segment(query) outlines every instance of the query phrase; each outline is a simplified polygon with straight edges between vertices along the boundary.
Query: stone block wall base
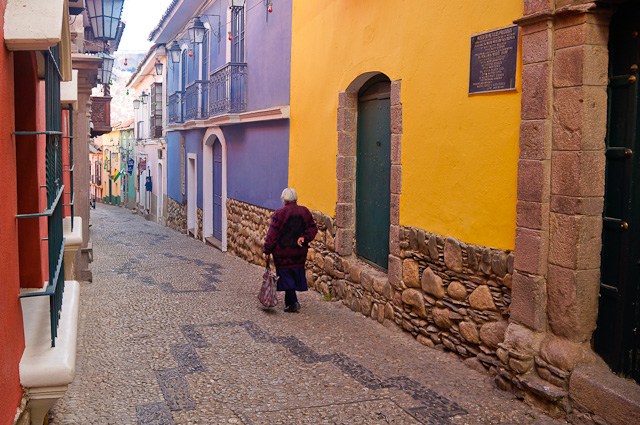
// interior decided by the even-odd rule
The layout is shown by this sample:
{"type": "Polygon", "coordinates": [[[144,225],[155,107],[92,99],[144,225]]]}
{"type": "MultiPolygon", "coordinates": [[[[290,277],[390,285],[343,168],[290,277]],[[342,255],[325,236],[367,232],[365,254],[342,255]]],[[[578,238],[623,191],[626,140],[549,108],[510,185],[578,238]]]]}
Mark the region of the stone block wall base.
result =
{"type": "Polygon", "coordinates": [[[502,368],[508,370],[514,367],[525,372],[533,367],[533,357],[521,358],[511,364],[502,364],[497,352],[504,339],[508,323],[514,258],[510,252],[466,244],[453,238],[429,233],[421,229],[399,226],[396,251],[390,255],[388,273],[378,270],[358,259],[356,255],[341,256],[336,245],[336,220],[315,210],[314,214],[319,231],[311,247],[307,263],[307,276],[310,287],[323,294],[339,300],[349,308],[383,324],[393,324],[414,336],[423,345],[453,352],[464,359],[471,358],[477,359],[474,365],[496,376],[502,368]]]}
{"type": "Polygon", "coordinates": [[[168,197],[167,204],[167,212],[166,223],[167,227],[171,228],[182,233],[186,233],[187,227],[187,218],[186,205],[183,205],[168,197]]]}
{"type": "Polygon", "coordinates": [[[203,240],[203,211],[201,208],[197,208],[197,235],[194,237],[199,240],[203,240]]]}
{"type": "Polygon", "coordinates": [[[260,265],[265,265],[264,259],[262,251],[264,243],[273,211],[268,209],[256,206],[233,199],[228,198],[227,203],[227,251],[249,262],[260,265]]]}
{"type": "Polygon", "coordinates": [[[600,363],[592,365],[580,365],[576,367],[571,376],[570,380],[569,395],[574,409],[567,418],[576,423],[584,422],[605,423],[613,425],[630,425],[640,423],[640,386],[631,380],[618,377],[612,374],[606,365],[600,363]]]}

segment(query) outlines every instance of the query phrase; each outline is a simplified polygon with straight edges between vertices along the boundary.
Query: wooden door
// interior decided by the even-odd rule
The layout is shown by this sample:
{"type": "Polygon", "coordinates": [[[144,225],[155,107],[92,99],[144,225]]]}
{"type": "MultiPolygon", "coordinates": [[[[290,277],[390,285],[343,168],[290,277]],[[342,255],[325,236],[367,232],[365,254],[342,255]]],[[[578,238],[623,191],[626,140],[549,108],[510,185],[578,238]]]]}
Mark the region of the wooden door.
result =
{"type": "Polygon", "coordinates": [[[356,177],[356,253],[362,258],[384,269],[388,268],[390,213],[390,81],[376,81],[364,87],[359,96],[358,105],[356,177]]]}
{"type": "Polygon", "coordinates": [[[640,61],[640,5],[620,9],[612,21],[610,35],[610,56],[608,122],[606,142],[606,171],[600,299],[597,329],[594,340],[595,349],[616,372],[631,377],[640,382],[640,298],[640,145],[638,80],[640,76],[638,72],[640,61]]]}

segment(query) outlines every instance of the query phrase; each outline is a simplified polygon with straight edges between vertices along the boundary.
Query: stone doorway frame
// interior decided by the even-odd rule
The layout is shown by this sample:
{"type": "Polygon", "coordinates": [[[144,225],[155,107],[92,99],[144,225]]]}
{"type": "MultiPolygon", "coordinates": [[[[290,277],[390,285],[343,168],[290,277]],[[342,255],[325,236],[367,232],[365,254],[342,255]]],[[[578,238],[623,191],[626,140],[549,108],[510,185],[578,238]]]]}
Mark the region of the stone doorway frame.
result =
{"type": "MultiPolygon", "coordinates": [[[[338,144],[336,163],[337,194],[336,215],[336,232],[335,247],[336,253],[342,257],[349,257],[355,254],[355,221],[357,130],[358,92],[370,79],[384,73],[378,72],[367,72],[354,79],[344,92],[340,92],[338,96],[337,122],[338,144]]],[[[391,158],[390,185],[390,220],[389,257],[388,268],[389,278],[393,273],[399,283],[401,276],[401,266],[399,236],[399,207],[402,184],[401,178],[402,172],[401,157],[402,121],[401,86],[401,80],[390,80],[391,122],[391,158]]]]}
{"type": "MultiPolygon", "coordinates": [[[[602,216],[604,203],[605,147],[608,101],[608,40],[611,17],[622,1],[589,2],[582,0],[524,0],[524,16],[516,21],[522,31],[522,100],[518,173],[515,258],[510,319],[504,342],[502,360],[527,388],[541,378],[558,386],[559,392],[538,393],[549,401],[555,396],[566,399],[568,394],[582,406],[606,418],[610,413],[596,411],[602,403],[587,398],[590,387],[598,386],[602,397],[627,384],[612,374],[590,347],[598,316],[602,235],[602,216]],[[549,375],[549,364],[564,377],[564,381],[549,375]]],[[[617,402],[607,397],[609,405],[617,402]]]]}

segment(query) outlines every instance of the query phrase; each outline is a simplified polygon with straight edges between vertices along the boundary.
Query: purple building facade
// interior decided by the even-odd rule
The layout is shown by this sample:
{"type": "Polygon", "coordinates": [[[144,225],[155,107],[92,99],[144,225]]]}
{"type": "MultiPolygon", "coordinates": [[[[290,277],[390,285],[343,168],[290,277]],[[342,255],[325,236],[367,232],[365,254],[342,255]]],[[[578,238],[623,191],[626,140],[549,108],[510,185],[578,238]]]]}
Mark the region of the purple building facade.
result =
{"type": "Polygon", "coordinates": [[[172,3],[150,37],[153,42],[167,48],[168,62],[165,78],[166,89],[167,197],[167,225],[254,262],[262,262],[257,246],[261,244],[272,211],[280,206],[280,193],[288,183],[290,68],[292,0],[283,0],[274,5],[261,2],[250,8],[242,0],[218,0],[207,7],[197,0],[177,0],[172,3]]]}

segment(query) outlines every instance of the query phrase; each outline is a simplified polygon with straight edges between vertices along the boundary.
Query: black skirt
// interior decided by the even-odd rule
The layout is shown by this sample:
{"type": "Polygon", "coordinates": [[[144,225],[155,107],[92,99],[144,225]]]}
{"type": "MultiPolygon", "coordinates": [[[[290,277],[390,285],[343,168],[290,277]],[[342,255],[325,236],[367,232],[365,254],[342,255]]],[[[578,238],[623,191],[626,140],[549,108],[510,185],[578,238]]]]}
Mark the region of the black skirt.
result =
{"type": "Polygon", "coordinates": [[[277,291],[283,291],[293,289],[297,291],[307,291],[308,288],[305,271],[304,267],[299,267],[297,268],[276,268],[276,272],[279,278],[277,281],[277,291]]]}

